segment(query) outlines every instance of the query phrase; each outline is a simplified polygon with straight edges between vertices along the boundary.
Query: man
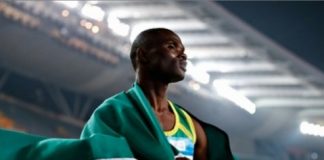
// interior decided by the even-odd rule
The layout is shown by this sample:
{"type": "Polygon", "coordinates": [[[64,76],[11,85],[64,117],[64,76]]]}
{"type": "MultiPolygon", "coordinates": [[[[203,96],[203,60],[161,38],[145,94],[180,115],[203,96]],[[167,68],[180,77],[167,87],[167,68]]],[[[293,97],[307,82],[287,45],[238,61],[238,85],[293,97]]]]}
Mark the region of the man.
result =
{"type": "MultiPolygon", "coordinates": [[[[156,28],[143,31],[137,37],[132,45],[130,57],[136,74],[136,79],[133,88],[109,98],[98,107],[85,126],[82,133],[81,138],[89,137],[94,135],[101,134],[110,135],[119,138],[115,145],[127,145],[133,153],[135,158],[142,160],[148,159],[157,160],[185,159],[206,160],[233,160],[226,133],[217,128],[199,121],[191,116],[178,105],[168,100],[166,93],[170,83],[177,82],[183,80],[185,75],[187,58],[184,52],[184,47],[179,37],[173,31],[162,28],[156,28]]],[[[120,150],[120,155],[116,154],[116,158],[125,158],[120,150]]]]}

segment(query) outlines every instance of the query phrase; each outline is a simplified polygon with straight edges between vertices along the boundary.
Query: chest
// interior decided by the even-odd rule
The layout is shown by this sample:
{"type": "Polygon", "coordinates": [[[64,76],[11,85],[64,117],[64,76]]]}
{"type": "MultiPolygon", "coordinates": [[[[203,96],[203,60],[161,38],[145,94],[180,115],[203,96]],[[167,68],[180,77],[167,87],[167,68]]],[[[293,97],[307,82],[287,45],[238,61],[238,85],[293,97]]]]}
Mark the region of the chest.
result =
{"type": "Polygon", "coordinates": [[[172,130],[174,128],[175,124],[175,117],[173,113],[171,112],[167,112],[169,113],[155,113],[155,116],[156,114],[158,121],[159,119],[159,122],[164,131],[172,130]]]}

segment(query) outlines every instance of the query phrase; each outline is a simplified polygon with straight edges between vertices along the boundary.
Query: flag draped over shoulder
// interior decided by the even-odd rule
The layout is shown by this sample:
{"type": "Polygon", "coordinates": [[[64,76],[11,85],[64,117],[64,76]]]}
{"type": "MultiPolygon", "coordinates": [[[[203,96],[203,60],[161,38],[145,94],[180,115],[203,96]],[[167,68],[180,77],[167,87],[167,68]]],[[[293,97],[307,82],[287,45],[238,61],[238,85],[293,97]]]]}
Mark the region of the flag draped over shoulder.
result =
{"type": "Polygon", "coordinates": [[[127,144],[123,138],[106,135],[97,134],[81,140],[79,139],[72,139],[50,138],[42,137],[18,132],[0,129],[0,159],[3,160],[70,160],[83,160],[104,159],[115,158],[117,154],[120,157],[133,157],[133,155],[127,144]],[[120,145],[115,146],[116,142],[120,145]]]}
{"type": "MultiPolygon", "coordinates": [[[[135,83],[133,88],[125,92],[120,93],[104,101],[95,111],[85,126],[81,135],[81,138],[86,138],[98,134],[121,136],[125,138],[133,154],[137,159],[144,160],[154,159],[155,160],[173,160],[176,153],[175,149],[171,147],[167,140],[153,111],[151,106],[140,87],[135,83]]],[[[206,133],[208,145],[208,160],[233,160],[233,157],[230,148],[227,134],[223,131],[211,125],[201,122],[200,122],[206,133]]]]}
{"type": "MultiPolygon", "coordinates": [[[[115,96],[108,99],[99,106],[86,124],[79,139],[49,138],[12,131],[0,129],[0,160],[65,160],[69,160],[116,159],[131,159],[135,158],[141,160],[173,160],[177,152],[168,142],[158,121],[154,114],[151,106],[139,86],[136,83],[133,88],[125,92],[120,93],[115,96]]],[[[230,150],[228,137],[226,133],[219,129],[206,123],[200,122],[206,133],[208,145],[208,160],[234,160],[230,150]]]]}

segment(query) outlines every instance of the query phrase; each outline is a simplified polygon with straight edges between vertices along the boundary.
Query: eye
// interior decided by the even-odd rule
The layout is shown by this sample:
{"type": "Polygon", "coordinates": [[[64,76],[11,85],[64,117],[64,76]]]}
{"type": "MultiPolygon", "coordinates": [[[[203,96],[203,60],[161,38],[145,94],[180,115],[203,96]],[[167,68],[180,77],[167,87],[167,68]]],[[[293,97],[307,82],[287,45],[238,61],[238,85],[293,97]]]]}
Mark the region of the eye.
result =
{"type": "Polygon", "coordinates": [[[172,49],[176,48],[175,44],[171,43],[170,44],[169,43],[167,47],[170,49],[172,49]]]}

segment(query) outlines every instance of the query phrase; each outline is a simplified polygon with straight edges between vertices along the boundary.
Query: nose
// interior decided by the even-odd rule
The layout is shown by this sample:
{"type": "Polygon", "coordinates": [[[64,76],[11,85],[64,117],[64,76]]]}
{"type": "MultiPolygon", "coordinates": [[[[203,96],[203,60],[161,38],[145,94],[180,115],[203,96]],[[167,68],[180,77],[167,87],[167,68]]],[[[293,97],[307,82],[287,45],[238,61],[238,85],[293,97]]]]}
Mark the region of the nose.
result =
{"type": "Polygon", "coordinates": [[[187,60],[187,55],[184,53],[183,53],[179,55],[179,58],[182,60],[187,60]]]}

